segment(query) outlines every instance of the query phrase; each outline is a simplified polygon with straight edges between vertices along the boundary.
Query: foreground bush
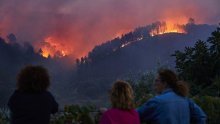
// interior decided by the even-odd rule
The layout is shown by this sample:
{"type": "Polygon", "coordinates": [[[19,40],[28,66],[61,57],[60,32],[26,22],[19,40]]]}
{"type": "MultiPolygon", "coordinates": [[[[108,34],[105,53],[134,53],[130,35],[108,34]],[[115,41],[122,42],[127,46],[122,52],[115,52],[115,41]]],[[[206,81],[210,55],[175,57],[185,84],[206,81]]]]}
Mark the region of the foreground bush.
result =
{"type": "MultiPolygon", "coordinates": [[[[50,124],[98,124],[98,121],[101,115],[99,113],[97,108],[93,105],[82,106],[76,105],[70,105],[64,107],[64,111],[61,111],[52,116],[50,124]]],[[[195,97],[193,98],[198,105],[204,110],[208,117],[207,124],[218,124],[218,121],[220,117],[220,97],[205,96],[201,96],[199,97],[195,97]]],[[[0,111],[0,124],[9,124],[9,112],[7,108],[1,108],[0,111]]],[[[140,105],[147,100],[153,96],[151,95],[147,95],[147,97],[138,97],[141,98],[138,102],[139,105],[136,106],[138,106],[140,105]]]]}
{"type": "Polygon", "coordinates": [[[0,109],[0,124],[9,124],[9,109],[5,107],[1,108],[0,109]]]}
{"type": "Polygon", "coordinates": [[[65,106],[63,112],[60,112],[52,116],[51,120],[51,124],[95,124],[97,121],[97,117],[98,113],[97,109],[93,106],[92,105],[84,106],[75,105],[71,105],[69,106],[65,106]]]}
{"type": "Polygon", "coordinates": [[[220,112],[220,97],[204,96],[200,97],[197,97],[193,98],[198,105],[201,106],[202,109],[204,110],[208,117],[207,123],[210,124],[219,124],[220,112]]]}

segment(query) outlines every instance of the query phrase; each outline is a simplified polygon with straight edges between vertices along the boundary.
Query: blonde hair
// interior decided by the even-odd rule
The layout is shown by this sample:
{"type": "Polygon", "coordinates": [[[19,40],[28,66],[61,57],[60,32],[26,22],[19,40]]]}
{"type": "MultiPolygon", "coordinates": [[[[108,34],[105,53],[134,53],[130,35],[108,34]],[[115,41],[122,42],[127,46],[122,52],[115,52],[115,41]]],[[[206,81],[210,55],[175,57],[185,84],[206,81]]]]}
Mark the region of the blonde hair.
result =
{"type": "Polygon", "coordinates": [[[116,81],[113,86],[111,90],[111,95],[110,93],[112,107],[115,108],[117,108],[125,110],[129,110],[134,108],[134,104],[133,100],[134,98],[133,91],[131,87],[127,82],[119,80],[120,81],[116,81]]]}

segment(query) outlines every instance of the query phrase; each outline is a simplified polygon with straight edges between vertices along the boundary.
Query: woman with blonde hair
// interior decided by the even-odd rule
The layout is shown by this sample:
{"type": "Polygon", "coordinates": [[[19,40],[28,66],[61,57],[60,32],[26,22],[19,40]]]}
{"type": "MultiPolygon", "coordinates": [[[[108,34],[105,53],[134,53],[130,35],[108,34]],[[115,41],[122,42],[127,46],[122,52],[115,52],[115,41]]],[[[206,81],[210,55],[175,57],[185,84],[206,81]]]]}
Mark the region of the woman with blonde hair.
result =
{"type": "Polygon", "coordinates": [[[110,93],[110,97],[112,108],[108,110],[102,115],[101,119],[100,124],[140,124],[138,113],[135,111],[134,106],[133,97],[134,99],[133,91],[131,87],[127,82],[123,81],[116,81],[113,86],[110,93]]]}

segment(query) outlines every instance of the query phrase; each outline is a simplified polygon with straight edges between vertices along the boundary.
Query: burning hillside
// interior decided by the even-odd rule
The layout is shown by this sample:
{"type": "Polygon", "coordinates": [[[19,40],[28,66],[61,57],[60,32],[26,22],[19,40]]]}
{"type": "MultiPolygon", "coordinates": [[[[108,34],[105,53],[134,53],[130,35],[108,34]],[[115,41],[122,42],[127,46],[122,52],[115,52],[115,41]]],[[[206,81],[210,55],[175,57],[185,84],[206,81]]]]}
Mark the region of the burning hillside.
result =
{"type": "Polygon", "coordinates": [[[152,36],[159,35],[167,33],[187,33],[184,28],[184,24],[177,24],[170,22],[159,22],[152,24],[152,28],[154,28],[150,31],[150,35],[152,36]]]}
{"type": "Polygon", "coordinates": [[[49,56],[52,57],[56,56],[57,57],[63,57],[69,54],[69,51],[61,44],[58,43],[60,42],[57,42],[55,38],[51,37],[46,37],[48,38],[45,38],[44,42],[41,42],[40,46],[39,46],[41,51],[40,52],[43,57],[48,58],[49,56]]]}
{"type": "MultiPolygon", "coordinates": [[[[73,0],[62,1],[58,0],[41,0],[40,2],[35,0],[28,1],[24,0],[19,0],[19,3],[15,0],[1,0],[0,5],[0,33],[1,37],[6,37],[7,34],[14,33],[20,42],[29,42],[36,49],[36,53],[41,48],[43,56],[47,57],[56,55],[63,56],[71,54],[72,58],[86,56],[88,52],[92,50],[97,45],[109,40],[114,37],[121,37],[121,35],[126,33],[137,27],[152,23],[158,20],[162,21],[166,21],[166,23],[162,23],[151,30],[151,36],[172,32],[181,33],[186,33],[181,25],[186,23],[188,18],[192,17],[196,19],[198,24],[206,23],[207,24],[217,24],[219,21],[219,0],[197,0],[193,1],[187,0],[171,0],[167,1],[161,0],[157,1],[153,0],[127,0],[123,1],[113,0],[97,0],[93,1],[73,0]],[[48,41],[47,37],[52,37],[52,40],[48,41]],[[42,45],[36,45],[38,44],[44,44],[42,45]]],[[[126,42],[122,47],[126,46],[126,42]]]]}

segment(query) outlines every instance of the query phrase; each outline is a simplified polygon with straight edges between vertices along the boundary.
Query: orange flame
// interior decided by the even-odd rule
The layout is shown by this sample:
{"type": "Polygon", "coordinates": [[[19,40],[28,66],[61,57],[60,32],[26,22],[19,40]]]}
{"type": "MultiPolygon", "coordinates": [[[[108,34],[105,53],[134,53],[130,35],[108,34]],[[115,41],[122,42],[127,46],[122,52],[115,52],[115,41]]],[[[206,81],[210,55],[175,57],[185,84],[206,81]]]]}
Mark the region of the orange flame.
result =
{"type": "Polygon", "coordinates": [[[48,58],[50,54],[48,50],[43,48],[42,47],[42,51],[41,55],[46,58],[48,58]]]}
{"type": "Polygon", "coordinates": [[[177,24],[170,22],[160,22],[152,24],[153,28],[150,32],[151,37],[152,36],[159,35],[167,33],[187,33],[184,28],[184,24],[177,24]]]}
{"type": "Polygon", "coordinates": [[[55,57],[53,56],[59,57],[63,57],[68,55],[69,53],[70,52],[66,49],[60,44],[58,44],[57,40],[55,38],[51,37],[46,37],[48,38],[45,38],[40,47],[41,51],[41,55],[46,58],[50,57],[48,56],[55,57]]]}

